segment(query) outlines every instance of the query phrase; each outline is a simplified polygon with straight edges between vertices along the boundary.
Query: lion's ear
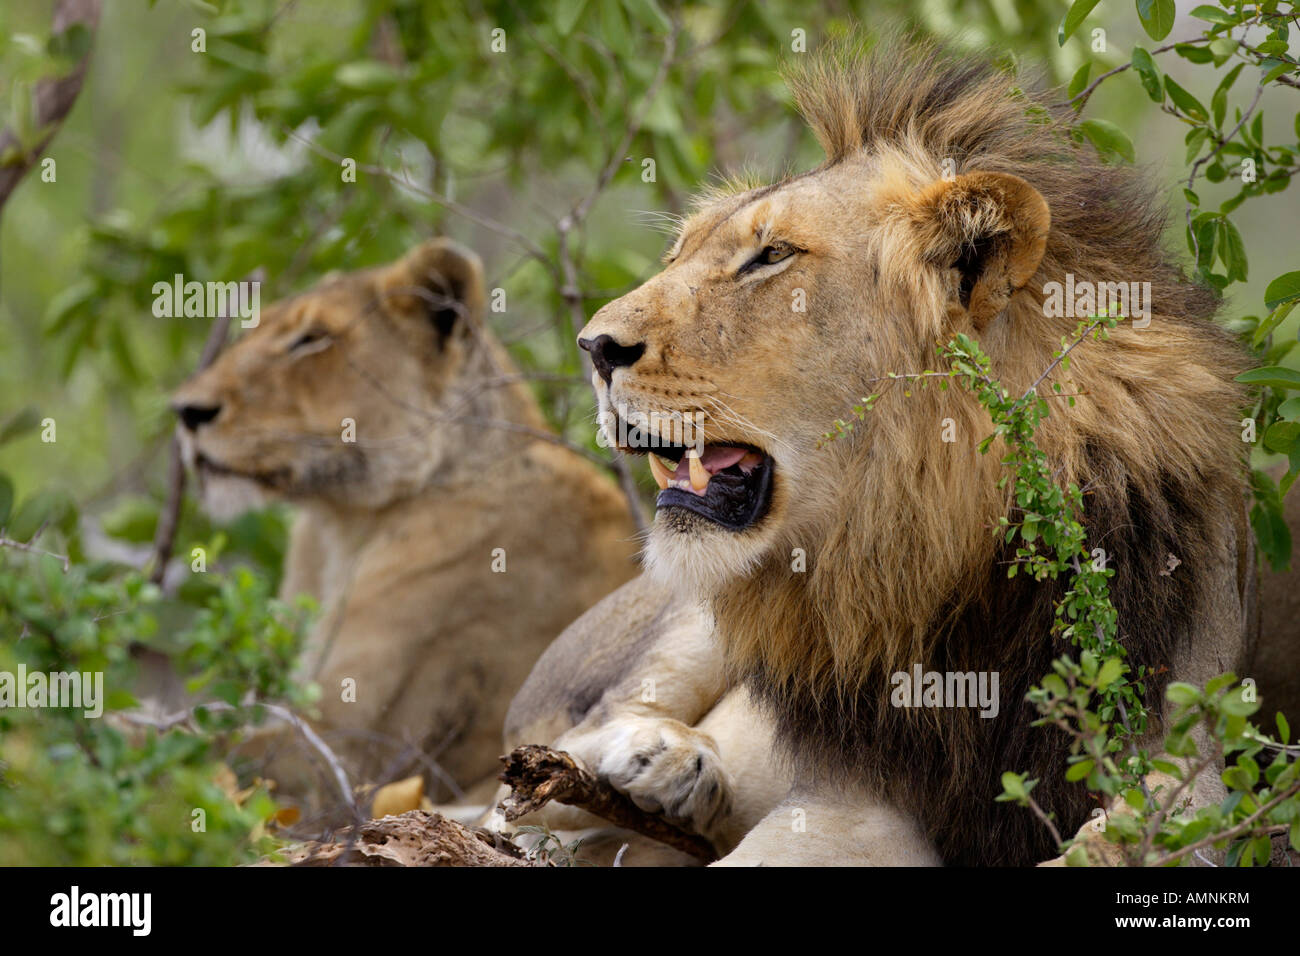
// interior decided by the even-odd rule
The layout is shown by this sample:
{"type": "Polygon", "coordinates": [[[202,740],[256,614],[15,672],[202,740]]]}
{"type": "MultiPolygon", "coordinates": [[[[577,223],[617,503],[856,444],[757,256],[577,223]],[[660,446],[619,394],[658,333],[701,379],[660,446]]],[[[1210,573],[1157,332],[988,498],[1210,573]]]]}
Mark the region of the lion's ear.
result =
{"type": "Polygon", "coordinates": [[[1027,284],[1039,266],[1045,250],[1050,224],[1050,211],[1044,198],[1032,185],[1013,175],[988,172],[973,172],[933,184],[921,192],[912,208],[915,223],[922,233],[922,246],[928,259],[941,268],[956,270],[955,301],[949,306],[967,314],[976,331],[981,330],[1005,309],[1013,293],[1027,284]]]}
{"type": "Polygon", "coordinates": [[[482,262],[474,252],[449,239],[437,238],[420,244],[380,274],[379,283],[385,306],[390,312],[427,317],[435,326],[442,340],[481,315],[485,306],[486,294],[482,262]]]}

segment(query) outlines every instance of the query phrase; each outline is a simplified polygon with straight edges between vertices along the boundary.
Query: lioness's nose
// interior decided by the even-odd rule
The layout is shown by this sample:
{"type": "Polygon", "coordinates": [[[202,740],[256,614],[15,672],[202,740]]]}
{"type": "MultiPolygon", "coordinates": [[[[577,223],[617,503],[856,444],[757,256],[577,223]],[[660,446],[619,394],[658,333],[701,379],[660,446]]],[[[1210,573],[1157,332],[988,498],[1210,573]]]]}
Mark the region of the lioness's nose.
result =
{"type": "Polygon", "coordinates": [[[173,409],[187,430],[195,431],[202,425],[212,421],[221,411],[221,405],[209,406],[190,404],[175,404],[173,409]]]}
{"type": "Polygon", "coordinates": [[[600,376],[607,384],[611,383],[613,371],[617,368],[631,366],[644,354],[646,347],[644,341],[633,345],[623,345],[607,334],[601,334],[593,340],[579,338],[578,345],[589,352],[594,366],[600,376]]]}

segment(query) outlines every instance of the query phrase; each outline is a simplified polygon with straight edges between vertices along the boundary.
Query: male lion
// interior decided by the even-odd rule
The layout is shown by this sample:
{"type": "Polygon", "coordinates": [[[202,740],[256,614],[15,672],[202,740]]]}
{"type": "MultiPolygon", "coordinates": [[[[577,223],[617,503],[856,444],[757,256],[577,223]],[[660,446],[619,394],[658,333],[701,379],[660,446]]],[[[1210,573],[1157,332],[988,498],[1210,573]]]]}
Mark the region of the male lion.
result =
{"type": "Polygon", "coordinates": [[[471,251],[441,238],[419,246],[393,265],[341,275],[263,311],[259,325],[176,392],[173,401],[188,459],[197,472],[208,507],[229,512],[266,493],[298,505],[281,594],[311,594],[323,608],[305,653],[305,672],[322,685],[322,722],[365,780],[381,767],[398,774],[402,748],[433,756],[460,783],[474,782],[495,769],[505,706],[538,655],[564,626],[635,572],[632,522],[614,484],[576,454],[546,440],[546,424],[528,388],[484,323],[485,290],[480,262],[471,251]]]}
{"type": "MultiPolygon", "coordinates": [[[[1002,770],[1024,771],[1041,781],[1034,795],[1067,834],[1089,817],[1086,788],[1066,782],[1064,737],[1039,727],[1024,694],[1069,647],[1051,635],[1054,604],[1064,585],[1007,576],[1014,550],[996,530],[999,515],[1017,515],[994,448],[982,455],[976,446],[991,430],[988,414],[966,389],[889,390],[856,430],[824,446],[819,436],[891,372],[919,372],[936,364],[935,347],[961,331],[978,338],[1011,395],[1061,384],[1077,403],[1056,399],[1036,438],[1064,482],[1084,487],[1089,548],[1103,548],[1129,667],[1145,667],[1148,702],[1158,708],[1169,679],[1202,682],[1241,663],[1255,571],[1244,505],[1243,393],[1233,380],[1247,361],[1230,335],[1212,323],[1215,294],[1183,277],[1161,244],[1163,202],[1130,167],[1107,165],[1063,135],[1057,110],[1020,91],[1013,77],[929,49],[888,43],[869,55],[838,52],[790,72],[795,99],[828,155],[823,166],[769,186],[715,190],[682,227],[659,275],[597,312],[579,338],[592,356],[601,417],[612,437],[623,419],[703,416],[703,440],[692,447],[633,430],[625,450],[645,453],[662,491],[647,551],[649,578],[630,583],[563,634],[519,694],[506,725],[508,738],[550,733],[644,806],[661,809],[712,837],[730,863],[1032,864],[1056,853],[1048,830],[1028,811],[996,800],[1002,770]],[[1150,327],[1123,321],[1106,342],[1086,341],[1063,369],[1052,358],[1082,318],[1044,310],[1046,283],[1150,282],[1150,327]],[[893,706],[894,675],[927,672],[999,675],[996,716],[970,706],[893,706]],[[753,768],[701,729],[717,709],[740,708],[726,734],[774,734],[784,758],[755,800],[733,778],[753,768]],[[636,696],[638,667],[656,677],[652,703],[636,696]],[[546,700],[546,686],[567,671],[572,695],[546,700]],[[583,640],[612,648],[584,669],[583,640]],[[715,673],[704,665],[711,630],[721,648],[715,673]],[[619,645],[606,629],[621,616],[632,623],[619,645]],[[688,662],[678,669],[656,651],[667,645],[688,662]],[[739,804],[741,840],[726,817],[739,804]]],[[[1212,798],[1219,781],[1209,772],[1196,787],[1195,800],[1212,798]]]]}

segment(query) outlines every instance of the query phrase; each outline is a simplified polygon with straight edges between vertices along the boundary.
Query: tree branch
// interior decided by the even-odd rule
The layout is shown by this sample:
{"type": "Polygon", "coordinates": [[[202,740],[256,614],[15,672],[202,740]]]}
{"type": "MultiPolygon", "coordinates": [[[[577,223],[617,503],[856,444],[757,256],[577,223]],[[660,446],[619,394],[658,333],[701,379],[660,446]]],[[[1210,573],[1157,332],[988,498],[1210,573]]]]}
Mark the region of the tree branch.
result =
{"type": "MultiPolygon", "coordinates": [[[[11,127],[0,133],[0,158],[12,150],[17,150],[17,157],[6,163],[0,163],[0,211],[25,174],[29,171],[52,140],[73,106],[82,88],[90,57],[89,49],[68,75],[57,78],[46,78],[37,83],[34,93],[34,126],[41,136],[34,145],[25,146],[11,127]]],[[[53,36],[60,36],[77,24],[89,29],[92,40],[100,19],[100,0],[59,0],[53,15],[53,36]]]]}
{"type": "MultiPolygon", "coordinates": [[[[559,291],[569,310],[573,334],[578,335],[587,322],[582,291],[579,286],[577,271],[570,245],[570,235],[582,225],[600,195],[612,180],[624,161],[624,156],[641,130],[648,111],[669,73],[676,56],[680,25],[675,19],[665,42],[658,67],[635,113],[631,116],[617,145],[610,153],[594,187],[557,223],[558,239],[557,254],[560,265],[562,284],[559,291]]],[[[617,449],[611,449],[611,466],[618,478],[639,532],[645,532],[650,524],[639,491],[625,459],[617,449]]],[[[579,352],[583,368],[588,380],[593,372],[590,357],[584,352],[579,352]]]]}

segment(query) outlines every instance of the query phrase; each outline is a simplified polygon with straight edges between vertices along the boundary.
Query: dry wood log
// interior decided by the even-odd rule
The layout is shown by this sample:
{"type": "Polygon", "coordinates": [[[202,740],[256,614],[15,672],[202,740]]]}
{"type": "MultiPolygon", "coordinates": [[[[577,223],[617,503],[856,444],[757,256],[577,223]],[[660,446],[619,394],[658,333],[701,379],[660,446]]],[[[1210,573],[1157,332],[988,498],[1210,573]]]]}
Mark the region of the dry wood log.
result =
{"type": "Polygon", "coordinates": [[[354,828],[341,831],[335,841],[328,843],[308,842],[285,851],[286,862],[295,866],[419,866],[510,867],[534,865],[523,858],[523,852],[503,837],[481,828],[467,826],[423,810],[414,810],[401,814],[367,821],[354,828]]]}
{"type": "Polygon", "coordinates": [[[642,810],[627,797],[579,766],[569,754],[538,745],[524,745],[501,758],[506,766],[498,779],[511,787],[511,792],[500,804],[507,821],[512,821],[543,806],[552,800],[586,810],[616,825],[639,833],[708,862],[716,860],[718,855],[711,843],[702,837],[683,830],[662,817],[642,810]]]}

